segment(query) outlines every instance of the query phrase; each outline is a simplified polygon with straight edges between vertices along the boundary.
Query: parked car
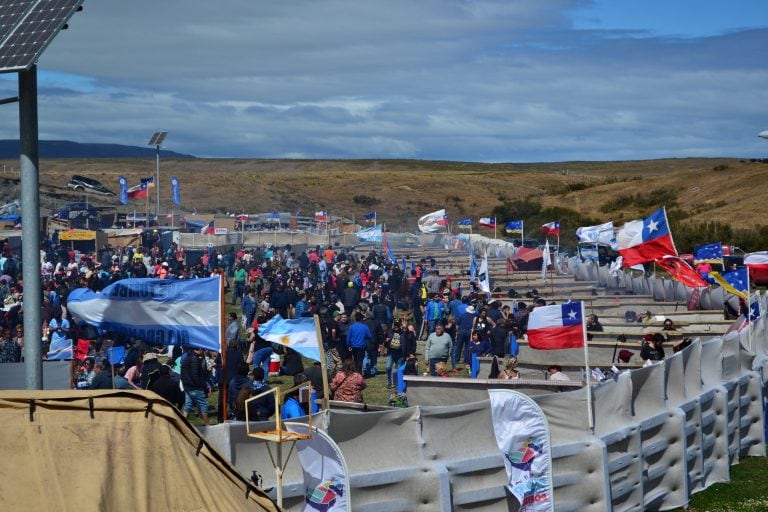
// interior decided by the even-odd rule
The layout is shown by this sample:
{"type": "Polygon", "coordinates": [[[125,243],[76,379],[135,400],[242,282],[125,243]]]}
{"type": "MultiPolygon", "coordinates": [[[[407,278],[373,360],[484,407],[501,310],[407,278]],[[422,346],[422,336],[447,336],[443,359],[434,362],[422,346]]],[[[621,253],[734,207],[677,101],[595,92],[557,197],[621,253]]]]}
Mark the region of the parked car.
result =
{"type": "Polygon", "coordinates": [[[109,196],[116,196],[116,194],[108,189],[100,182],[94,179],[77,175],[73,175],[67,183],[67,187],[79,192],[89,192],[109,196]]]}

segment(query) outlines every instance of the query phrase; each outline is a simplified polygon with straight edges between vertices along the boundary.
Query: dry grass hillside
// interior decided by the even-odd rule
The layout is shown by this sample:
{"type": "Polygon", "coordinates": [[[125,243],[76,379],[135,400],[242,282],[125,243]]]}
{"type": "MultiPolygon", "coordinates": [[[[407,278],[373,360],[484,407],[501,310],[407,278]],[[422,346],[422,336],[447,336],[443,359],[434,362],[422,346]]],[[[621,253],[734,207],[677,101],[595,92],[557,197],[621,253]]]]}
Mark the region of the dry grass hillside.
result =
{"type": "MultiPolygon", "coordinates": [[[[417,216],[445,206],[451,221],[470,215],[477,217],[491,214],[493,208],[509,200],[535,198],[545,206],[564,206],[596,219],[623,221],[649,213],[646,208],[622,200],[633,194],[647,195],[658,190],[675,191],[677,207],[696,214],[693,220],[733,223],[768,224],[768,204],[762,200],[768,187],[768,164],[732,159],[689,158],[645,161],[541,163],[533,164],[496,164],[395,160],[356,160],[334,161],[202,159],[163,159],[161,163],[162,209],[170,208],[170,175],[179,176],[183,209],[217,213],[232,212],[302,211],[307,216],[319,208],[350,217],[376,210],[380,220],[392,228],[415,229],[417,216]]],[[[155,175],[154,159],[54,159],[41,161],[41,206],[52,209],[66,201],[82,200],[82,196],[67,190],[65,184],[71,174],[80,174],[97,179],[117,193],[118,176],[125,175],[133,186],[141,177],[155,175]]],[[[2,161],[7,174],[0,179],[0,200],[18,197],[18,161],[2,161]]],[[[96,204],[120,206],[116,199],[104,200],[88,196],[96,204]]],[[[138,211],[145,207],[143,201],[136,201],[138,211]]]]}

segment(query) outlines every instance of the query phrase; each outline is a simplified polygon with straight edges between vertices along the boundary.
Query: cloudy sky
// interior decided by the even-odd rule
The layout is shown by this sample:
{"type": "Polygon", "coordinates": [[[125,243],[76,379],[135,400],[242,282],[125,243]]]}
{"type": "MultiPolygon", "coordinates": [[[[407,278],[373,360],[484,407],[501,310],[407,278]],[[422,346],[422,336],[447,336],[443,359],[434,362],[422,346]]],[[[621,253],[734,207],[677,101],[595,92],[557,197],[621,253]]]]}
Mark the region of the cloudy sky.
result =
{"type": "MultiPolygon", "coordinates": [[[[343,0],[101,0],[85,2],[83,11],[76,14],[39,61],[40,138],[143,145],[155,130],[168,130],[167,149],[207,157],[370,158],[406,158],[496,162],[639,159],[696,156],[768,156],[768,141],[757,138],[757,133],[768,128],[768,7],[763,0],[343,0]]],[[[18,138],[17,107],[0,106],[0,138],[18,138]]],[[[16,74],[0,75],[0,97],[16,95],[16,74]]]]}

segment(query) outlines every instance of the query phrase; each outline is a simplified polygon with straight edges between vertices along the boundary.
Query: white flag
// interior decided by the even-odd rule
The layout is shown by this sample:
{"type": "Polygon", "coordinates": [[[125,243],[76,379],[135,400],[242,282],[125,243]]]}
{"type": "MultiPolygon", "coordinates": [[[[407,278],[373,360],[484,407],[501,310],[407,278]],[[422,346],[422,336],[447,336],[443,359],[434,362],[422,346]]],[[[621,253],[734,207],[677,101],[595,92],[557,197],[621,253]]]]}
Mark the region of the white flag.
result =
{"type": "Polygon", "coordinates": [[[421,232],[426,233],[434,233],[445,229],[448,224],[445,208],[422,216],[418,221],[418,226],[421,232]]]}
{"type": "Polygon", "coordinates": [[[482,261],[479,268],[477,276],[478,282],[479,287],[481,291],[486,293],[490,293],[491,289],[490,288],[488,272],[488,255],[486,250],[482,261]]]}
{"type": "Polygon", "coordinates": [[[492,388],[489,392],[493,427],[498,447],[504,456],[504,462],[509,478],[508,488],[520,503],[519,512],[545,512],[554,510],[552,478],[551,444],[548,424],[543,412],[531,398],[519,392],[492,388]]]}
{"type": "MultiPolygon", "coordinates": [[[[302,468],[305,491],[305,501],[304,512],[330,512],[351,511],[349,475],[345,460],[338,446],[326,433],[313,427],[310,439],[297,441],[296,445],[300,463],[302,468]]],[[[308,426],[304,423],[286,422],[285,426],[289,431],[304,434],[308,434],[308,426]]]]}
{"type": "Polygon", "coordinates": [[[547,269],[551,262],[550,252],[549,247],[548,240],[547,240],[543,249],[542,275],[542,280],[546,282],[547,273],[547,269]]]}
{"type": "Polygon", "coordinates": [[[576,233],[579,243],[586,243],[608,245],[615,249],[617,248],[615,235],[614,234],[614,227],[612,221],[600,225],[581,227],[577,228],[576,233]]]}

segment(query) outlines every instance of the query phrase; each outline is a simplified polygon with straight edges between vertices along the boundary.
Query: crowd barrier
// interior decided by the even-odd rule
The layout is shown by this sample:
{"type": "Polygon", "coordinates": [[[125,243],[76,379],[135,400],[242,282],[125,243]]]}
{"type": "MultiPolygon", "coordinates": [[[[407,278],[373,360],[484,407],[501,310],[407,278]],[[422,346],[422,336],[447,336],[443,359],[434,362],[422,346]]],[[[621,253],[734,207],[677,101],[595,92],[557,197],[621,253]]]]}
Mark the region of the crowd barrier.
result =
{"type": "MultiPolygon", "coordinates": [[[[765,388],[766,360],[746,349],[744,331],[700,341],[656,365],[623,372],[613,379],[591,386],[594,430],[587,415],[587,389],[532,396],[548,418],[552,441],[554,494],[556,511],[663,510],[685,506],[693,493],[730,478],[729,468],[745,456],[765,456],[765,388]]],[[[509,509],[503,460],[494,440],[487,390],[478,387],[474,393],[466,388],[461,391],[465,404],[439,406],[417,406],[406,409],[365,413],[330,410],[316,415],[312,422],[328,432],[341,448],[350,470],[353,509],[373,507],[377,510],[461,510],[488,511],[509,509]]],[[[257,470],[264,478],[265,488],[274,484],[274,476],[264,442],[246,437],[243,423],[230,423],[209,428],[206,435],[244,475],[257,470]]],[[[300,469],[294,460],[286,473],[286,509],[300,510],[303,497],[300,469]]],[[[762,325],[755,326],[751,336],[763,355],[767,343],[762,325]]],[[[431,392],[452,394],[451,379],[443,379],[443,388],[431,392]]]]}

